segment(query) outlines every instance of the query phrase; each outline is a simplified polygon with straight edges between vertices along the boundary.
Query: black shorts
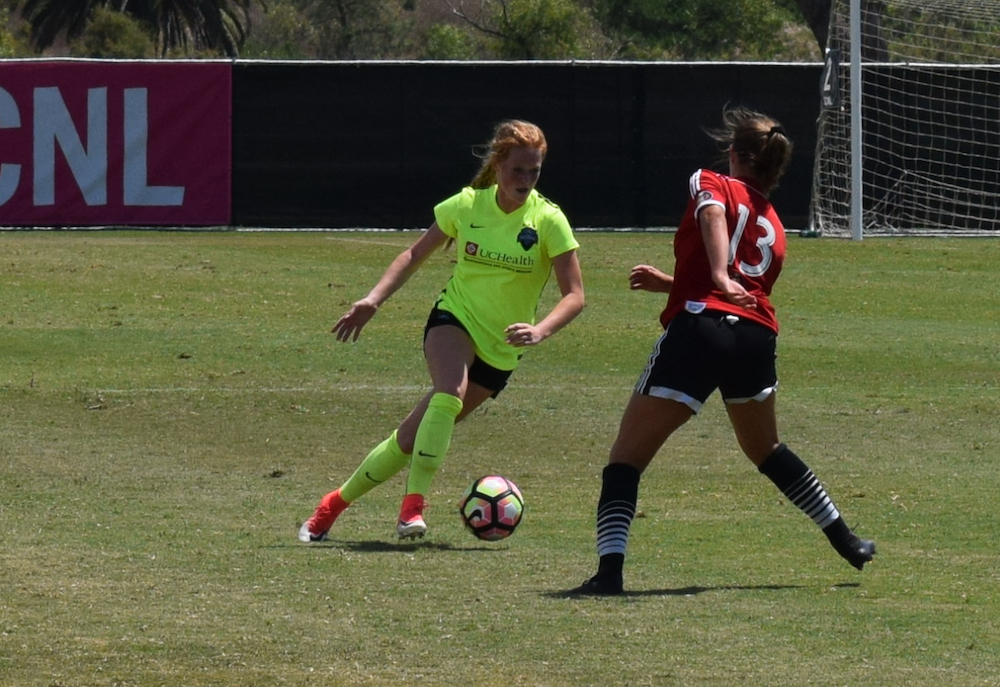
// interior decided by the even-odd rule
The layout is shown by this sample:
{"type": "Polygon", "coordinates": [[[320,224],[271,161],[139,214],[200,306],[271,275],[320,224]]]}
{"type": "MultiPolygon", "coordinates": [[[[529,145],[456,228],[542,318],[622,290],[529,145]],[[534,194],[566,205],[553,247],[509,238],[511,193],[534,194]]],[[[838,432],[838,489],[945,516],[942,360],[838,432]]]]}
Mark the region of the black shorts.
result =
{"type": "MultiPolygon", "coordinates": [[[[485,362],[477,355],[469,370],[469,381],[477,384],[493,392],[491,397],[495,399],[506,386],[513,371],[505,371],[494,367],[485,362]]],[[[425,340],[430,329],[438,326],[449,325],[456,326],[469,335],[468,329],[451,312],[434,307],[432,310],[425,326],[424,335],[425,340]]]]}
{"type": "Polygon", "coordinates": [[[776,362],[776,333],[760,323],[717,311],[705,311],[699,315],[681,311],[670,323],[655,345],[647,365],[636,386],[636,393],[675,400],[685,404],[697,413],[715,389],[719,389],[725,402],[736,403],[766,399],[777,387],[776,362]]]}

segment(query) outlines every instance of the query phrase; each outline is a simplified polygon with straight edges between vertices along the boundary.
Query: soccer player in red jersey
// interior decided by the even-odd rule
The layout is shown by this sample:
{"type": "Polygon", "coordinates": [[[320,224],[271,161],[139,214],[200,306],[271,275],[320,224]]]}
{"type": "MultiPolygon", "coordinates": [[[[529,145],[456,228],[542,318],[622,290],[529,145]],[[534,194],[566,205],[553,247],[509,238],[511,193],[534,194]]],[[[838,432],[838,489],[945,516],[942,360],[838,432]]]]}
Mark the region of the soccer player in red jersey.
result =
{"type": "Polygon", "coordinates": [[[660,319],[664,329],[628,403],[603,476],[597,511],[598,573],[570,594],[618,595],[623,592],[622,572],[631,523],[635,516],[640,476],[668,438],[703,406],[710,394],[719,389],[741,449],[766,477],[822,529],[837,552],[859,570],[874,557],[875,542],[859,539],[850,529],[812,470],[778,438],[775,408],[776,375],[775,358],[778,323],[769,297],[786,255],[783,225],[768,198],[786,168],[793,147],[779,123],[771,118],[743,107],[726,110],[722,129],[709,133],[728,153],[729,175],[699,169],[690,179],[690,200],[674,240],[675,270],[672,276],[646,264],[631,269],[630,288],[670,294],[660,319]]]}

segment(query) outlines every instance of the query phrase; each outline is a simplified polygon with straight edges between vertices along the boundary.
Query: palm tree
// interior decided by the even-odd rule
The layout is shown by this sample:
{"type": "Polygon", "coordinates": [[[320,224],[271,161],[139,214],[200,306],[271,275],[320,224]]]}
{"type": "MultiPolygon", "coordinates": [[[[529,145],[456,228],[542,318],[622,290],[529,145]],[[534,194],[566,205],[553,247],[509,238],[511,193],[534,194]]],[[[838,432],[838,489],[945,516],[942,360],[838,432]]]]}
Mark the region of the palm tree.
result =
{"type": "Polygon", "coordinates": [[[85,30],[94,8],[103,7],[127,14],[148,28],[155,35],[160,55],[165,57],[176,49],[200,51],[205,50],[218,52],[230,57],[237,57],[249,30],[251,4],[257,0],[26,0],[21,10],[22,15],[30,25],[33,44],[40,50],[51,46],[59,36],[64,34],[70,41],[79,38],[85,30]]]}
{"type": "Polygon", "coordinates": [[[101,0],[27,0],[21,9],[22,16],[30,25],[32,42],[37,49],[42,50],[52,45],[60,34],[64,33],[71,40],[79,37],[85,29],[91,13],[95,8],[104,4],[101,0]]]}

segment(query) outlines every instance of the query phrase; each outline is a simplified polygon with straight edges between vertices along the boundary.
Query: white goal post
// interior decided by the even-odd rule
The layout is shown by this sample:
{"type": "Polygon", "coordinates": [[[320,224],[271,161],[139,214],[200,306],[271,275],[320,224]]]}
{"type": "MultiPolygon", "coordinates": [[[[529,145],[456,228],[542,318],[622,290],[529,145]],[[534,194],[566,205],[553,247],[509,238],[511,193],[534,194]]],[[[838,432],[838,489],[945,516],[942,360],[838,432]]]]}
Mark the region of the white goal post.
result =
{"type": "Polygon", "coordinates": [[[1000,235],[1000,8],[995,0],[833,0],[823,83],[810,213],[810,229],[820,234],[856,238],[882,234],[941,234],[1000,235]]]}

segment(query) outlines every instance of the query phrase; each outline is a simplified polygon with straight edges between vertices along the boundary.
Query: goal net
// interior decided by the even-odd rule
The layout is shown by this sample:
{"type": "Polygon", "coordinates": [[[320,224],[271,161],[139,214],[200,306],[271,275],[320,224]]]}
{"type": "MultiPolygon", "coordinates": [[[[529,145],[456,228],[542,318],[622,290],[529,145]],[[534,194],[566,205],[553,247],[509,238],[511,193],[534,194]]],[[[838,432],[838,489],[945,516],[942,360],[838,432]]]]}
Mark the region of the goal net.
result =
{"type": "Polygon", "coordinates": [[[1000,234],[1000,7],[995,0],[860,0],[860,7],[860,72],[860,121],[852,122],[850,0],[833,0],[815,162],[811,208],[811,228],[825,235],[852,236],[852,126],[860,126],[862,210],[853,234],[874,235],[899,234],[1000,234]]]}

